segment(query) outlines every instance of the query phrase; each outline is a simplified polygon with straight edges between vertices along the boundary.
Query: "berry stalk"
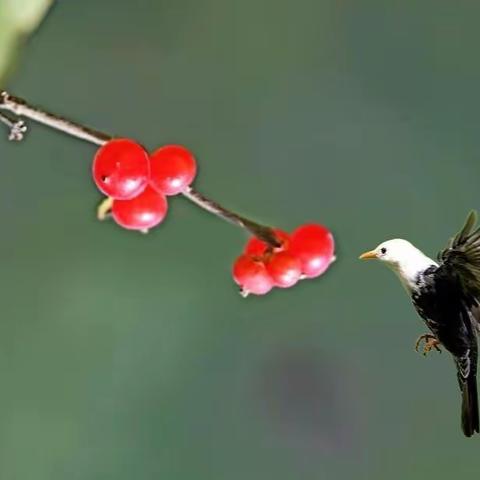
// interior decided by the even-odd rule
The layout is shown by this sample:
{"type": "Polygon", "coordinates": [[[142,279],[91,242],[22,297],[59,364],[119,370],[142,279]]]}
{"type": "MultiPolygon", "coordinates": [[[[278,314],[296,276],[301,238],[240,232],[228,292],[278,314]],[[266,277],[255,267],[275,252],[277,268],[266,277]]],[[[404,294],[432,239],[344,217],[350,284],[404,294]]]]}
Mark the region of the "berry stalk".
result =
{"type": "Polygon", "coordinates": [[[188,198],[192,202],[209,212],[229,222],[237,225],[245,229],[258,238],[274,248],[279,247],[280,243],[275,234],[272,228],[264,226],[224,208],[218,203],[207,198],[197,191],[190,187],[187,187],[182,193],[184,197],[188,198]]]}
{"type": "MultiPolygon", "coordinates": [[[[19,117],[25,117],[72,136],[100,146],[111,140],[112,136],[86,126],[63,117],[46,111],[30,104],[23,99],[9,94],[5,91],[0,91],[0,110],[8,111],[19,117]]],[[[201,208],[228,222],[243,228],[269,245],[273,248],[279,247],[280,243],[272,228],[255,222],[225,208],[218,203],[209,199],[191,187],[187,187],[182,193],[184,197],[201,208]]],[[[23,121],[0,112],[0,122],[4,123],[10,130],[9,139],[19,141],[23,139],[26,127],[23,121]]]]}

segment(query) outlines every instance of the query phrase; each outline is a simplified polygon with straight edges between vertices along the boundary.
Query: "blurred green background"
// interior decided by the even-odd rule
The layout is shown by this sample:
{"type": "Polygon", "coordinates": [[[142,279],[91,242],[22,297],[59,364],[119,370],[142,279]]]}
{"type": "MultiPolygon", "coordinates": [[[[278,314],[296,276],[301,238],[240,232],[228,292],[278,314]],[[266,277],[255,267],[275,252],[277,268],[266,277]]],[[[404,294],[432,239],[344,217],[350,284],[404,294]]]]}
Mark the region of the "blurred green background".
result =
{"type": "MultiPolygon", "coordinates": [[[[95,147],[31,123],[27,141],[17,145],[0,139],[0,306],[0,480],[186,479],[226,480],[447,479],[480,471],[480,438],[464,439],[459,426],[460,400],[453,365],[447,354],[423,357],[412,350],[415,338],[425,330],[393,274],[379,265],[357,262],[357,254],[390,237],[406,237],[432,256],[461,225],[469,208],[480,208],[479,84],[480,3],[468,1],[298,0],[294,2],[243,0],[67,0],[57,3],[20,53],[5,85],[16,95],[108,132],[137,138],[151,148],[170,142],[184,143],[196,152],[201,166],[196,188],[251,218],[287,229],[309,220],[326,224],[336,233],[339,260],[324,277],[262,298],[241,299],[230,277],[230,266],[246,240],[245,233],[201,211],[181,197],[172,199],[168,221],[145,237],[94,220],[98,196],[89,174],[95,147]]],[[[0,0],[2,47],[13,21],[4,8],[23,10],[30,1],[0,0]]],[[[19,41],[9,36],[8,56],[19,41]]]]}

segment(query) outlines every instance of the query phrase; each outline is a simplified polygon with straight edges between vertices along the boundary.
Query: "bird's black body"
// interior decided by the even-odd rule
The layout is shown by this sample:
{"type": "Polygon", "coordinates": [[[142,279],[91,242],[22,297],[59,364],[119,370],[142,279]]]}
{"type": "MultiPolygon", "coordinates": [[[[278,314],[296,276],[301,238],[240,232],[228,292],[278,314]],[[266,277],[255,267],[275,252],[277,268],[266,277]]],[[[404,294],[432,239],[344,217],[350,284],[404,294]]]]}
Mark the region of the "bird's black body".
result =
{"type": "Polygon", "coordinates": [[[462,395],[462,428],[465,436],[472,436],[475,432],[480,433],[476,377],[478,352],[477,333],[479,329],[478,314],[480,295],[480,229],[474,230],[476,216],[472,212],[460,233],[452,239],[448,247],[439,254],[439,265],[433,265],[418,274],[415,286],[412,291],[412,301],[416,309],[440,343],[453,355],[457,369],[457,376],[462,395]]]}
{"type": "Polygon", "coordinates": [[[462,392],[463,401],[462,410],[462,428],[466,436],[470,436],[479,431],[479,422],[476,379],[478,350],[477,345],[477,322],[472,312],[473,308],[477,306],[476,300],[468,297],[450,275],[447,275],[441,265],[440,267],[433,266],[419,275],[416,283],[418,288],[412,292],[412,301],[416,309],[434,335],[447,350],[453,355],[457,368],[459,385],[462,392]]]}

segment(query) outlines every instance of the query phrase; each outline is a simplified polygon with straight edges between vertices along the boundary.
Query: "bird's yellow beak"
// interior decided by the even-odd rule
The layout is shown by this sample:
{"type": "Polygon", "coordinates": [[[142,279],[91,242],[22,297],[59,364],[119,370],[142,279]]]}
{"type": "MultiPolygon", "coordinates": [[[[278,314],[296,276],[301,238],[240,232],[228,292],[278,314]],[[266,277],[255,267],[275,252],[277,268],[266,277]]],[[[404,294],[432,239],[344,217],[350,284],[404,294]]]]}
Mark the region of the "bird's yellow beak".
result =
{"type": "Polygon", "coordinates": [[[377,258],[377,254],[373,249],[372,251],[368,251],[364,253],[359,256],[359,259],[366,260],[371,259],[375,259],[377,258]]]}

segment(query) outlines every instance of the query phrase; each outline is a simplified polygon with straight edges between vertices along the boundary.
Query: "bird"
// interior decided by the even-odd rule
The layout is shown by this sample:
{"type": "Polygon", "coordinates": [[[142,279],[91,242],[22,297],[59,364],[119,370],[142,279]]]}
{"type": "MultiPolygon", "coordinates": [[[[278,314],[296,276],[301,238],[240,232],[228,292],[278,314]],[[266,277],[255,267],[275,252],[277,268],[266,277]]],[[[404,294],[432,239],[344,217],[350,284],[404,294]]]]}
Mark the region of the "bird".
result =
{"type": "Polygon", "coordinates": [[[417,351],[420,343],[425,340],[424,355],[434,348],[438,350],[442,347],[452,355],[457,371],[457,377],[462,397],[461,414],[461,425],[464,435],[468,437],[480,432],[477,387],[477,365],[478,349],[477,336],[480,330],[480,229],[477,225],[477,213],[471,210],[462,229],[450,239],[446,247],[438,253],[436,261],[430,258],[408,241],[403,239],[391,239],[380,244],[374,249],[359,256],[361,260],[376,259],[383,263],[395,272],[409,295],[418,314],[424,321],[430,332],[419,337],[416,344],[417,351]]]}

